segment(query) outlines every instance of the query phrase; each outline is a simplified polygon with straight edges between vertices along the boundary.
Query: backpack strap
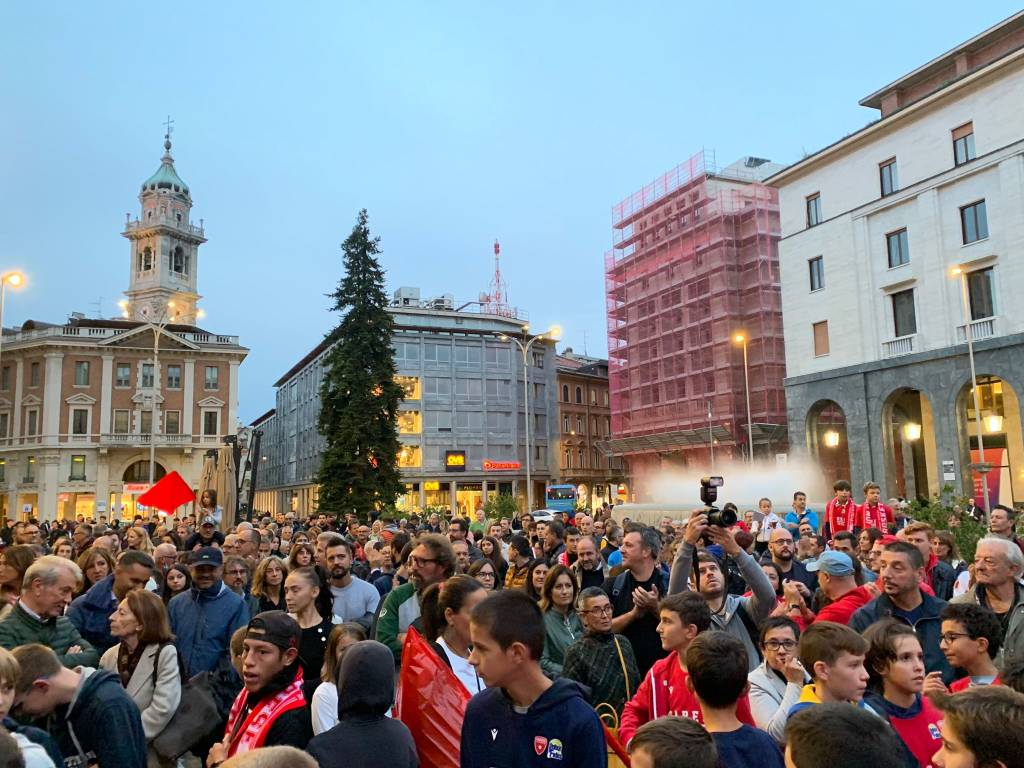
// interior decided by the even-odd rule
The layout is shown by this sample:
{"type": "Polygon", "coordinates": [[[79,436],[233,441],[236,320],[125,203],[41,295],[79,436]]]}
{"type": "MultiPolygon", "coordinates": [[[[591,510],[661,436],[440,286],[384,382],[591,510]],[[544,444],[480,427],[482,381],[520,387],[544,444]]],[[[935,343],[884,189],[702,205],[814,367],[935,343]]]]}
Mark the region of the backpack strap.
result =
{"type": "Polygon", "coordinates": [[[612,586],[612,600],[614,600],[621,592],[625,584],[627,571],[623,571],[616,576],[612,586]]]}

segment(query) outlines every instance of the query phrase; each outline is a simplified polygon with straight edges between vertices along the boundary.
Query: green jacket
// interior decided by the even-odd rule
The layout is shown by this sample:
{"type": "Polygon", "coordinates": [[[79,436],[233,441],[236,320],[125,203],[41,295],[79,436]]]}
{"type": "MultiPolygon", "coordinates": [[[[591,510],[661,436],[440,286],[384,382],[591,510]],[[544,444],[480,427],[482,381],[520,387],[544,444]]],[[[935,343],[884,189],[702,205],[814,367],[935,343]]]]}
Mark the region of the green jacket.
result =
{"type": "Polygon", "coordinates": [[[554,679],[562,675],[565,654],[568,647],[583,635],[583,627],[578,614],[574,610],[565,616],[552,608],[544,613],[545,638],[544,649],[541,661],[542,670],[549,678],[554,679]]]}
{"type": "Polygon", "coordinates": [[[0,622],[0,647],[10,650],[22,645],[37,643],[50,647],[65,667],[72,668],[79,666],[97,667],[100,655],[89,643],[82,638],[78,631],[68,618],[64,616],[42,620],[37,619],[26,612],[19,601],[8,616],[0,622]],[[68,649],[76,645],[81,647],[81,652],[68,654],[68,649]]]}
{"type": "Polygon", "coordinates": [[[383,601],[375,624],[374,639],[390,648],[398,664],[401,660],[402,645],[397,636],[406,632],[416,619],[420,618],[420,606],[415,587],[410,581],[390,591],[383,601]]]}

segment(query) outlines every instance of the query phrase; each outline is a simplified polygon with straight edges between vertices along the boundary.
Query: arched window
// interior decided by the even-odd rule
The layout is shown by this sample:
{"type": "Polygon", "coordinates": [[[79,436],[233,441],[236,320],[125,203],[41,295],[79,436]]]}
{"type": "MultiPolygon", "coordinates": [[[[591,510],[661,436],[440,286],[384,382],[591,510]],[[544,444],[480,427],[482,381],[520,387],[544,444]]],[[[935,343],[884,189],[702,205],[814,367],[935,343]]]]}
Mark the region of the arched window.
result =
{"type": "MultiPolygon", "coordinates": [[[[149,481],[149,461],[143,460],[134,463],[127,468],[124,473],[122,478],[122,482],[140,483],[149,481]]],[[[161,479],[165,476],[166,472],[165,468],[159,463],[155,463],[153,478],[154,482],[161,479]]]]}
{"type": "Polygon", "coordinates": [[[562,398],[563,402],[569,402],[569,388],[567,384],[563,384],[562,389],[562,398]]]}
{"type": "Polygon", "coordinates": [[[583,399],[582,390],[578,385],[575,389],[575,401],[578,405],[583,403],[583,399]]]}
{"type": "Polygon", "coordinates": [[[139,271],[151,271],[153,264],[152,250],[150,246],[145,246],[139,256],[139,271]]]}
{"type": "Polygon", "coordinates": [[[581,469],[586,468],[585,456],[585,452],[583,448],[578,449],[579,467],[581,469]]]}
{"type": "Polygon", "coordinates": [[[175,247],[172,254],[171,267],[171,271],[178,274],[185,274],[185,258],[183,249],[180,245],[175,247]]]}

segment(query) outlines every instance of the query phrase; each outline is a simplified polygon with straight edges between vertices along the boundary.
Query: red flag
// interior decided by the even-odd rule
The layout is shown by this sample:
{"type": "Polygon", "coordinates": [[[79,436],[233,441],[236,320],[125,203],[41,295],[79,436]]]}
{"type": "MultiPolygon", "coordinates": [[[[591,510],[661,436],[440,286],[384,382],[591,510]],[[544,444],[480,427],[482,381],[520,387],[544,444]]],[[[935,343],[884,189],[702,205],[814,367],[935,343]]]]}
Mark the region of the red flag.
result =
{"type": "Polygon", "coordinates": [[[153,507],[166,512],[173,512],[177,507],[190,502],[194,501],[194,494],[192,490],[180,475],[176,471],[172,471],[154,484],[150,489],[138,497],[137,503],[149,507],[153,507]]]}
{"type": "Polygon", "coordinates": [[[401,669],[394,713],[410,730],[415,741],[421,765],[437,768],[458,768],[460,757],[460,737],[466,707],[471,695],[446,664],[441,660],[418,632],[410,626],[403,645],[401,669]]]}

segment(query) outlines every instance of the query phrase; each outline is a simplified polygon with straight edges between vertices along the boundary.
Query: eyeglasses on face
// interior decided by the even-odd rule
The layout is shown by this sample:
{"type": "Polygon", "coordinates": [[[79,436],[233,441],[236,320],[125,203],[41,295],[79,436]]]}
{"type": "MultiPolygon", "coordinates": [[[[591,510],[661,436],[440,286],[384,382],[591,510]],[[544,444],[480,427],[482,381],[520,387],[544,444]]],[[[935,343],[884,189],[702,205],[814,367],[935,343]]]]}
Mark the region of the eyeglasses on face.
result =
{"type": "Polygon", "coordinates": [[[948,645],[953,643],[958,639],[966,637],[970,637],[970,635],[966,633],[948,632],[950,633],[944,633],[940,635],[940,642],[944,642],[948,645]]]}
{"type": "Polygon", "coordinates": [[[423,558],[416,556],[411,555],[408,561],[410,565],[414,565],[418,568],[421,568],[428,564],[438,562],[437,558],[423,558]]]}
{"type": "Polygon", "coordinates": [[[794,640],[784,640],[773,639],[765,641],[764,646],[767,649],[777,651],[781,648],[790,651],[797,647],[797,642],[794,640]]]}
{"type": "Polygon", "coordinates": [[[597,615],[611,615],[613,612],[613,607],[609,605],[598,607],[583,611],[580,611],[581,613],[597,615]]]}

